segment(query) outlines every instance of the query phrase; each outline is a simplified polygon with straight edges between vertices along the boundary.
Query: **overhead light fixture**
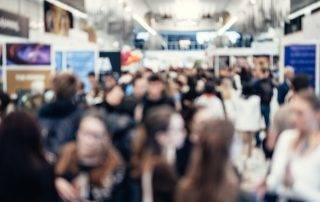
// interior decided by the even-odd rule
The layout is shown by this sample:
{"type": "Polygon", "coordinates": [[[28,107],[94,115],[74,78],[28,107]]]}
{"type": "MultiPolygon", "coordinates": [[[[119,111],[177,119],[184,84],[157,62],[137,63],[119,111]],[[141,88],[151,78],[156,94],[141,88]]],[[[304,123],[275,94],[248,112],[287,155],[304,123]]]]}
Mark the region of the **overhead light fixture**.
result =
{"type": "Polygon", "coordinates": [[[309,14],[313,11],[311,10],[314,10],[320,7],[320,1],[317,2],[312,4],[299,10],[292,13],[288,16],[288,19],[291,20],[300,16],[309,14]]]}
{"type": "Polygon", "coordinates": [[[134,16],[132,16],[134,20],[135,20],[146,30],[151,34],[155,36],[156,34],[157,36],[157,31],[155,30],[151,27],[139,16],[135,14],[132,15],[134,16]]]}
{"type": "Polygon", "coordinates": [[[84,19],[88,18],[88,15],[85,13],[68,5],[57,0],[44,0],[55,5],[61,8],[70,12],[76,16],[81,17],[79,18],[84,18],[84,19]]]}
{"type": "Polygon", "coordinates": [[[234,16],[235,17],[231,17],[231,18],[224,26],[219,29],[217,33],[218,33],[219,36],[223,34],[229,29],[237,22],[238,18],[234,16]]]}

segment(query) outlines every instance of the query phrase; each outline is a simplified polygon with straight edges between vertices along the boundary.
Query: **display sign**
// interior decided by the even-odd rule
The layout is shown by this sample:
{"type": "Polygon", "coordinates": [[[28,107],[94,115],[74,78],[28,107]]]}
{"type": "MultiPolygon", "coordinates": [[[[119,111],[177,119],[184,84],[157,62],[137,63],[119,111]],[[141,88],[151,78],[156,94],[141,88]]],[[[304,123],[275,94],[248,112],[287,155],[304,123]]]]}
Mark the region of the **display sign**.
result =
{"type": "Polygon", "coordinates": [[[36,69],[30,70],[12,70],[8,69],[7,72],[7,92],[10,94],[16,93],[21,90],[28,90],[31,88],[31,84],[35,81],[39,82],[40,81],[44,82],[46,88],[50,87],[51,70],[40,70],[36,69]]]}
{"type": "Polygon", "coordinates": [[[316,2],[320,1],[320,0],[291,0],[291,10],[290,8],[291,13],[301,9],[307,6],[316,2]]]}
{"type": "Polygon", "coordinates": [[[66,52],[66,60],[67,68],[71,69],[77,76],[85,85],[85,91],[88,92],[90,88],[90,85],[87,77],[89,72],[90,72],[94,71],[95,63],[95,53],[92,51],[75,51],[71,52],[66,52]]]}
{"type": "Polygon", "coordinates": [[[316,73],[316,45],[314,44],[305,44],[301,45],[293,44],[294,45],[289,45],[285,46],[285,56],[284,60],[285,66],[292,66],[294,69],[296,74],[304,74],[309,76],[310,80],[312,86],[315,87],[316,83],[315,75],[316,73]]]}
{"type": "Polygon", "coordinates": [[[8,66],[13,65],[33,65],[31,66],[38,65],[47,66],[51,65],[51,46],[46,44],[30,43],[15,43],[11,44],[6,44],[6,54],[7,64],[8,66]]]}
{"type": "Polygon", "coordinates": [[[99,57],[104,58],[109,58],[110,62],[111,62],[112,70],[113,72],[117,72],[120,76],[121,72],[121,53],[119,52],[100,52],[99,55],[99,57]]]}
{"type": "Polygon", "coordinates": [[[0,34],[8,35],[11,36],[15,36],[19,37],[28,38],[29,36],[29,19],[10,12],[5,11],[1,9],[0,10],[0,34]]]}
{"type": "Polygon", "coordinates": [[[46,1],[44,3],[44,15],[45,31],[48,32],[60,35],[67,36],[69,35],[69,31],[73,26],[73,17],[71,13],[71,12],[65,10],[46,1]]]}

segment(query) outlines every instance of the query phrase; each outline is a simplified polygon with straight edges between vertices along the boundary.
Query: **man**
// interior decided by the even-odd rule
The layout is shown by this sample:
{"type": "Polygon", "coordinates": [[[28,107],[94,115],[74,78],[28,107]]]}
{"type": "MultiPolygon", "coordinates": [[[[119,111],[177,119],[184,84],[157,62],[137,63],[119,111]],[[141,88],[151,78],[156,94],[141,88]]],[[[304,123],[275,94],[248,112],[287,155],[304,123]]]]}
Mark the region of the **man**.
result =
{"type": "Polygon", "coordinates": [[[38,115],[40,123],[42,127],[42,133],[44,140],[44,146],[49,155],[49,158],[54,161],[54,157],[58,154],[62,145],[66,143],[75,139],[75,134],[77,129],[77,125],[81,115],[81,111],[75,103],[76,92],[77,84],[77,80],[75,76],[71,74],[67,73],[63,73],[56,75],[53,81],[53,88],[55,96],[55,100],[52,102],[43,106],[39,111],[38,115]]]}
{"type": "Polygon", "coordinates": [[[145,96],[143,97],[141,105],[136,109],[136,119],[138,120],[142,120],[145,116],[149,110],[155,107],[164,105],[168,105],[174,108],[175,106],[173,99],[168,96],[165,92],[165,84],[161,77],[156,74],[154,74],[149,77],[148,82],[147,92],[145,96]]]}

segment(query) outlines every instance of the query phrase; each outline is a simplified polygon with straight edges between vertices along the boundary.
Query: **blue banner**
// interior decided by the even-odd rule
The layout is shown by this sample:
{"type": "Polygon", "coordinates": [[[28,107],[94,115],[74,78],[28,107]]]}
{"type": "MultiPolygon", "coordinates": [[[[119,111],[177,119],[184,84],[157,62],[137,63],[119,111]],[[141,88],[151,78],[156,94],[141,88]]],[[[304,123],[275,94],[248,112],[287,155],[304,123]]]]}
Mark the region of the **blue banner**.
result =
{"type": "Polygon", "coordinates": [[[292,66],[294,69],[296,74],[303,74],[308,75],[312,86],[315,87],[316,85],[316,45],[314,44],[291,44],[293,45],[289,45],[285,46],[285,61],[284,59],[285,66],[292,66]]]}

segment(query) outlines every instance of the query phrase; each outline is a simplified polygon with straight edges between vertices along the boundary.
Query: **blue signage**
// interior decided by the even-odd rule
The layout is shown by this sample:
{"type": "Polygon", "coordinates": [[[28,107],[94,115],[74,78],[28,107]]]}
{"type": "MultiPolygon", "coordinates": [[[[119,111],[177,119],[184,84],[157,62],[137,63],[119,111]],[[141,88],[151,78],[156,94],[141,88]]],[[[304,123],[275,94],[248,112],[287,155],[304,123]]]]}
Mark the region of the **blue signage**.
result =
{"type": "Polygon", "coordinates": [[[294,69],[296,74],[304,74],[309,76],[311,84],[314,88],[316,85],[316,45],[314,44],[292,44],[294,45],[289,45],[285,46],[285,56],[284,60],[285,66],[292,66],[294,69]]]}
{"type": "Polygon", "coordinates": [[[67,68],[72,69],[73,71],[78,77],[85,85],[85,90],[87,93],[90,89],[90,85],[87,77],[88,73],[94,71],[95,63],[95,53],[92,51],[75,51],[71,52],[66,52],[66,60],[67,68]]]}

